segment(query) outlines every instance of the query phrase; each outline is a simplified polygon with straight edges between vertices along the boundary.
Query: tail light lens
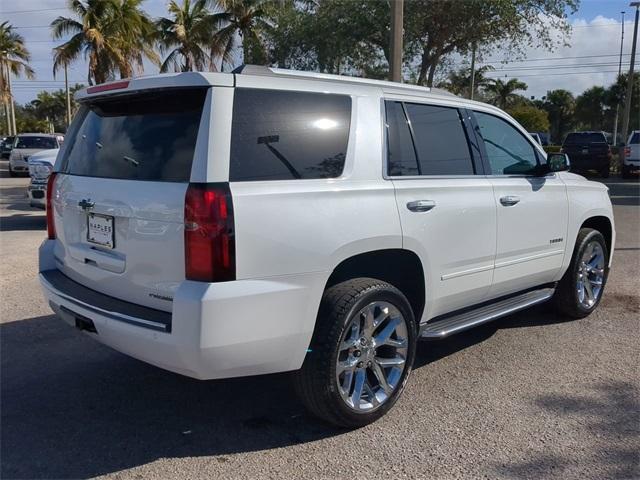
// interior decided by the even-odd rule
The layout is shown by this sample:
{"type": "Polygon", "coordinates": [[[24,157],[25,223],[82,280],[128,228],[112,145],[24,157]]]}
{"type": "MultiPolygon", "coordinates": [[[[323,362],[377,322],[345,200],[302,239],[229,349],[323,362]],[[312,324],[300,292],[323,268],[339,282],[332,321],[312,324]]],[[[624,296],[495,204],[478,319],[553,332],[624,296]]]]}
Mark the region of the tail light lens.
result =
{"type": "Polygon", "coordinates": [[[630,157],[631,152],[631,148],[629,147],[625,147],[624,152],[624,156],[626,157],[630,157]]]}
{"type": "Polygon", "coordinates": [[[219,282],[235,280],[235,247],[233,209],[231,193],[227,183],[193,183],[188,186],[185,201],[185,267],[186,279],[191,280],[209,282],[219,282]]]}
{"type": "Polygon", "coordinates": [[[49,239],[56,239],[56,234],[54,220],[54,211],[52,202],[52,198],[54,193],[56,174],[57,173],[53,172],[49,176],[47,181],[46,194],[46,213],[47,233],[49,239]]]}

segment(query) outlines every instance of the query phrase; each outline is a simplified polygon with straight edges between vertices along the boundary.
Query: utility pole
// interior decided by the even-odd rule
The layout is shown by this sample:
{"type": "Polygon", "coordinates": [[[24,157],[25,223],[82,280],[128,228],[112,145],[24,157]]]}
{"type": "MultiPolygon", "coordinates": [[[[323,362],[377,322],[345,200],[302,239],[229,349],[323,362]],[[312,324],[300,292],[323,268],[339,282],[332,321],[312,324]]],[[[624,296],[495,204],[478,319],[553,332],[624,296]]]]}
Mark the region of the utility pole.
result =
{"type": "MultiPolygon", "coordinates": [[[[621,16],[622,20],[621,25],[621,37],[620,50],[619,61],[618,78],[620,77],[622,70],[623,43],[624,41],[624,21],[625,11],[621,11],[621,16]]],[[[613,137],[613,143],[616,147],[618,143],[617,139],[618,129],[619,105],[620,102],[616,102],[616,107],[614,120],[613,137]]]]}
{"type": "Polygon", "coordinates": [[[67,62],[64,65],[64,76],[66,96],[66,119],[67,127],[69,127],[71,120],[71,106],[69,89],[68,80],[68,71],[67,62]]]}
{"type": "Polygon", "coordinates": [[[391,31],[390,54],[390,72],[391,80],[397,82],[402,82],[402,67],[403,45],[403,6],[404,0],[390,0],[391,14],[391,31]]]}
{"type": "Polygon", "coordinates": [[[13,136],[17,134],[15,114],[14,97],[13,99],[11,80],[11,72],[7,64],[7,83],[9,91],[9,97],[11,118],[12,132],[13,136]]]}
{"type": "Polygon", "coordinates": [[[474,99],[475,81],[475,67],[476,47],[476,43],[474,42],[472,46],[471,68],[471,74],[470,97],[468,97],[472,100],[474,99]]]}
{"type": "Polygon", "coordinates": [[[625,105],[623,117],[623,127],[622,134],[623,142],[627,141],[629,125],[631,102],[631,100],[633,89],[636,48],[638,29],[640,10],[640,1],[635,1],[630,3],[630,6],[636,8],[635,15],[634,30],[632,43],[631,58],[630,66],[627,85],[627,90],[625,100],[625,105]]]}

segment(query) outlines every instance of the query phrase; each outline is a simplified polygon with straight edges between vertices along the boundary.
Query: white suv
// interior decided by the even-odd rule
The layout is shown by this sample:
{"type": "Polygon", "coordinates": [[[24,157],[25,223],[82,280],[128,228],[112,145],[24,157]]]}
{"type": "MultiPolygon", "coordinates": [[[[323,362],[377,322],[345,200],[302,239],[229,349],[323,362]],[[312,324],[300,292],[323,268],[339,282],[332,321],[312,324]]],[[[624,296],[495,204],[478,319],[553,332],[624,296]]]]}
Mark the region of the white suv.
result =
{"type": "Polygon", "coordinates": [[[354,427],[374,421],[392,408],[407,382],[419,338],[440,339],[552,298],[562,312],[576,318],[591,314],[602,297],[615,241],[612,209],[606,187],[568,172],[564,154],[548,156],[520,125],[498,108],[417,86],[247,66],[241,73],[186,73],[148,77],[90,87],[79,94],[80,109],[63,144],[47,189],[48,238],[40,247],[40,278],[47,300],[58,315],[102,343],[141,360],[201,380],[291,371],[303,403],[315,414],[338,425],[354,427]]]}
{"type": "Polygon", "coordinates": [[[632,178],[632,175],[640,173],[640,130],[631,131],[626,145],[623,151],[622,176],[624,178],[632,178]]]}

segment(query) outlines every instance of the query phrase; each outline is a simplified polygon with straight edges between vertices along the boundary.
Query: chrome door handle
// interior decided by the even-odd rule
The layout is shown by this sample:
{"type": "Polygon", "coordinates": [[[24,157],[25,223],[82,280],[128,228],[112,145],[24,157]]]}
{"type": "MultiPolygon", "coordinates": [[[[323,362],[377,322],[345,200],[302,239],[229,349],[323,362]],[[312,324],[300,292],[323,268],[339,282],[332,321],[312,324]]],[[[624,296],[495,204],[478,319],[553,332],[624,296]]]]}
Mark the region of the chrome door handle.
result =
{"type": "Polygon", "coordinates": [[[517,196],[513,196],[509,195],[511,196],[505,196],[500,198],[500,203],[505,206],[511,206],[515,205],[520,202],[520,198],[517,196]]]}
{"type": "Polygon", "coordinates": [[[436,205],[435,201],[429,200],[418,200],[416,201],[412,201],[407,203],[407,207],[410,211],[417,212],[426,212],[434,208],[436,205]]]}

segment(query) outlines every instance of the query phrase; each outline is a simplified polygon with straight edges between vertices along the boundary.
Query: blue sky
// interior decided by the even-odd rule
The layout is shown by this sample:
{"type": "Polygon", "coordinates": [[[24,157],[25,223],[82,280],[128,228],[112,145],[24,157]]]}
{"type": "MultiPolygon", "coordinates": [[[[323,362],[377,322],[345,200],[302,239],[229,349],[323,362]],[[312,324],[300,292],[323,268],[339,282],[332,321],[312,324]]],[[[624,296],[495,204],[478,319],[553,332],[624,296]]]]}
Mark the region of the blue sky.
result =
{"type": "MultiPolygon", "coordinates": [[[[565,88],[577,94],[594,85],[607,85],[613,82],[617,74],[620,43],[620,11],[626,10],[625,26],[624,59],[623,70],[628,70],[633,26],[633,9],[628,6],[629,1],[613,0],[582,0],[579,10],[568,18],[574,28],[568,41],[570,45],[562,46],[551,52],[529,47],[523,61],[511,61],[500,63],[503,59],[498,51],[485,56],[485,60],[493,64],[496,69],[490,76],[511,78],[518,77],[529,85],[526,95],[539,97],[554,88],[565,88]]],[[[63,87],[63,77],[61,72],[53,79],[51,48],[61,42],[52,42],[48,26],[53,19],[60,15],[68,15],[65,0],[0,0],[0,18],[10,21],[26,39],[27,46],[32,54],[32,65],[36,72],[36,80],[14,79],[14,93],[18,103],[25,103],[33,99],[38,91],[45,89],[54,89],[63,87]]],[[[87,67],[85,61],[79,61],[70,68],[69,77],[72,82],[86,82],[87,67]]],[[[144,7],[152,17],[165,15],[165,0],[147,0],[144,7]]],[[[640,68],[640,53],[636,58],[636,69],[640,68]]],[[[155,67],[150,67],[144,73],[156,73],[155,67]]]]}

